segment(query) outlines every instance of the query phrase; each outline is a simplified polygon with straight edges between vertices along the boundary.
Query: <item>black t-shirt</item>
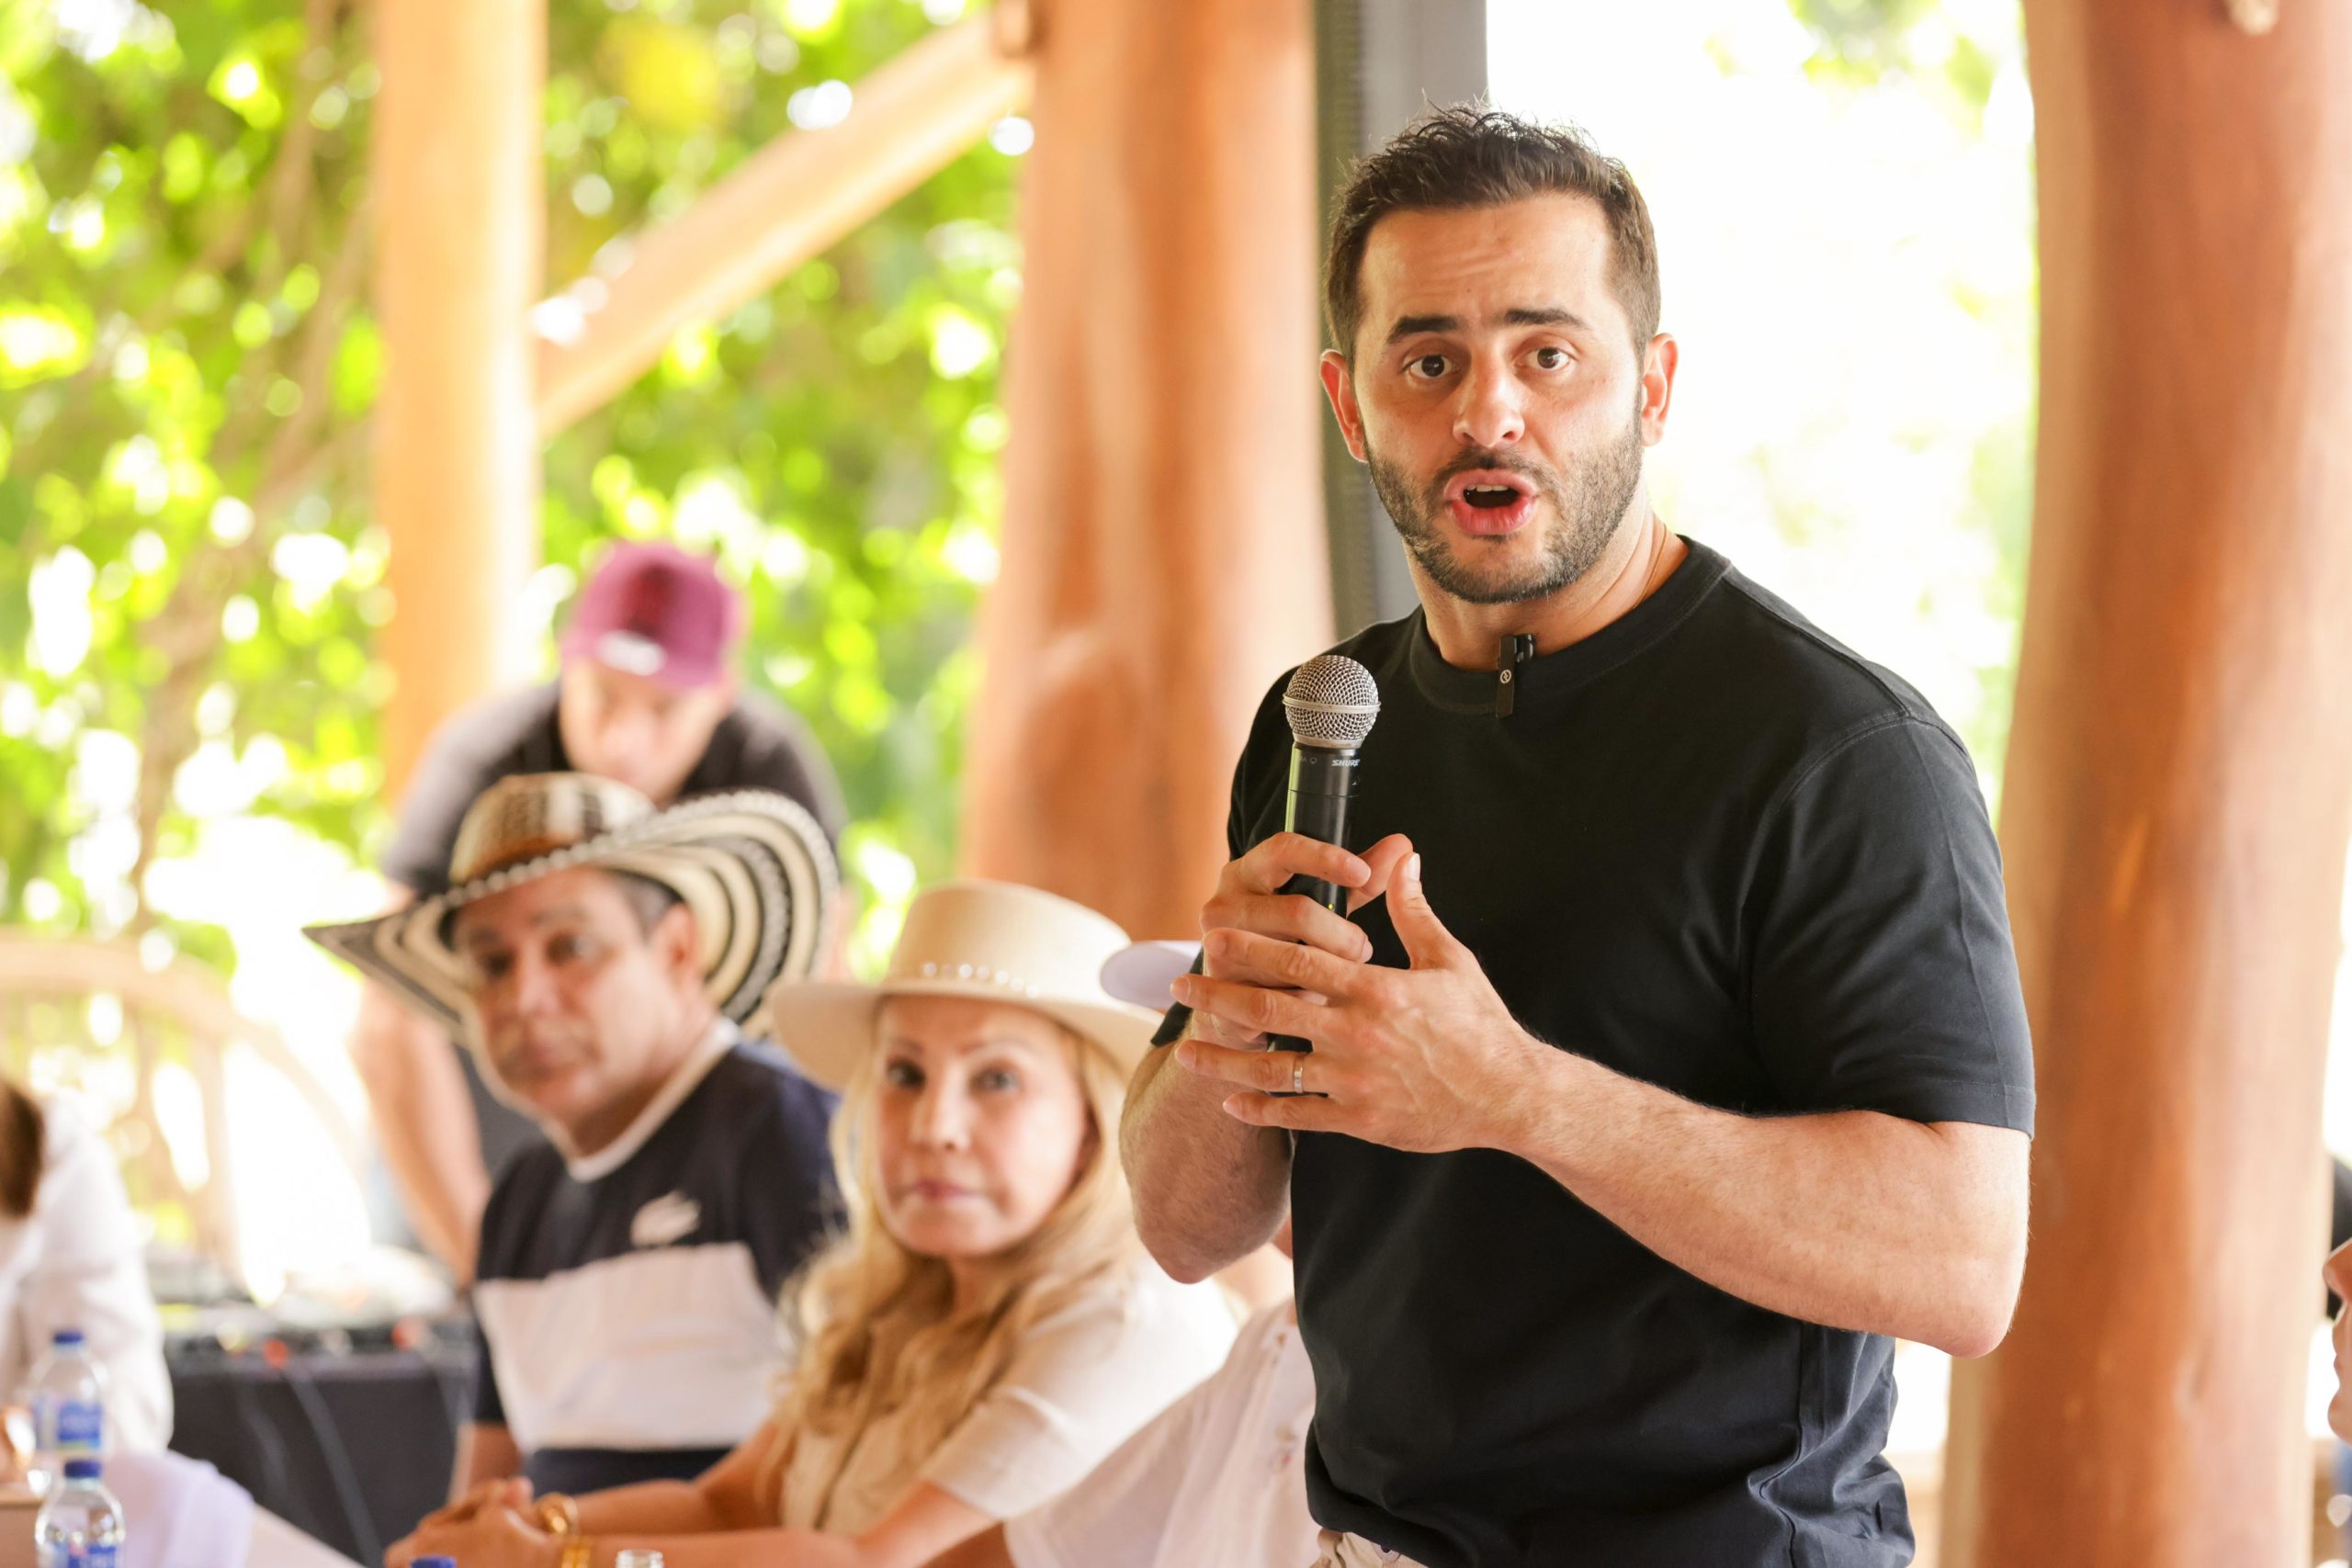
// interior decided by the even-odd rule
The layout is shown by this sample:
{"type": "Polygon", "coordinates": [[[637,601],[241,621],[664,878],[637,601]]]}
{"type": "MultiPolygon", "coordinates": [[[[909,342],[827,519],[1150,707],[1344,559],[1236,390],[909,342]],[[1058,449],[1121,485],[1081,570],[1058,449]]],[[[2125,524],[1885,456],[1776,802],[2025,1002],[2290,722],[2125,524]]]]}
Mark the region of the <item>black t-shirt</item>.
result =
{"type": "MultiPolygon", "coordinates": [[[[475,799],[494,782],[512,775],[571,771],[558,724],[557,685],[550,684],[485,699],[456,715],[436,732],[413,779],[392,841],[382,858],[382,874],[426,897],[447,890],[450,858],[459,824],[475,799]]],[[[846,818],[838,784],[827,760],[798,720],[763,699],[747,694],[720,720],[705,752],[680,789],[680,799],[727,790],[759,789],[779,792],[798,802],[836,841],[846,818]]]]}
{"type": "MultiPolygon", "coordinates": [[[[1383,710],[1363,753],[1352,846],[1402,830],[1415,841],[1434,912],[1474,952],[1518,1021],[1540,1038],[1706,1105],[1763,1116],[1858,1109],[2031,1131],[2031,1059],[1994,837],[1964,746],[1907,684],[1852,654],[1695,542],[1689,558],[1649,600],[1587,640],[1519,667],[1510,716],[1496,716],[1496,675],[1445,666],[1417,614],[1342,644],[1378,681],[1383,710]]],[[[1909,1562],[1913,1543],[1901,1482],[1881,1456],[1894,1404],[1890,1340],[1804,1323],[1744,1303],[1657,1258],[1530,1163],[1490,1150],[1409,1155],[1330,1134],[1299,1136],[1292,1179],[1298,1297],[1318,1396],[1306,1467],[1315,1517],[1438,1568],[1885,1568],[1909,1562]]],[[[1282,828],[1290,740],[1275,686],[1261,708],[1236,777],[1229,836],[1235,855],[1282,828]]],[[[1359,915],[1382,964],[1407,964],[1382,902],[1359,915]]]]}

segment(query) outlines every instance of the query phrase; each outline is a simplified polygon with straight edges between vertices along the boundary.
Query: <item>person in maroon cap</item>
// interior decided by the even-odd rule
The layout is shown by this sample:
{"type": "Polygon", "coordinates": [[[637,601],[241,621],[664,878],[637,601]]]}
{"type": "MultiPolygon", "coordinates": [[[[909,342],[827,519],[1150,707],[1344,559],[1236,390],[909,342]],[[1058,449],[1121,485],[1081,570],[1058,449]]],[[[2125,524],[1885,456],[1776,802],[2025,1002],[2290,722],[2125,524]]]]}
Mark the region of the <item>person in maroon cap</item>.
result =
{"type": "MultiPolygon", "coordinates": [[[[746,619],[742,599],[707,559],[665,544],[624,541],[608,552],[582,592],[560,642],[561,671],[556,682],[488,699],[452,716],[433,739],[408,788],[393,838],[379,865],[401,904],[444,891],[457,829],[467,809],[488,786],[509,775],[576,771],[626,784],[662,807],[693,795],[736,789],[775,790],[800,803],[837,841],[846,813],[828,761],[797,719],[741,687],[735,662],[746,619]]],[[[527,1121],[492,1098],[468,1057],[439,1031],[371,985],[364,995],[350,1044],[393,1184],[416,1237],[463,1279],[469,1278],[492,1171],[541,1135],[527,1121]]]]}

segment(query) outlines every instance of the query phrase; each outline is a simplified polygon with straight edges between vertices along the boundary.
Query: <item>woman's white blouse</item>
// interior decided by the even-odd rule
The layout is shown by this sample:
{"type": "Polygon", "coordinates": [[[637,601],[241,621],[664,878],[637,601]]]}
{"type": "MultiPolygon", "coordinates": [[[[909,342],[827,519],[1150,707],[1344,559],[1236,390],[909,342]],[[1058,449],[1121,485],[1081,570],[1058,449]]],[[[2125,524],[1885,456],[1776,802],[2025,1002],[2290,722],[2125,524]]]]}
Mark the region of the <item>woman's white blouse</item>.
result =
{"type": "Polygon", "coordinates": [[[837,1465],[839,1440],[800,1433],[785,1473],[780,1522],[786,1527],[855,1535],[873,1528],[920,1483],[929,1483],[993,1518],[1011,1518],[1069,1489],[1148,1421],[1218,1368],[1234,1340],[1238,1324],[1224,1294],[1213,1285],[1181,1286],[1147,1260],[1127,1281],[1110,1281],[1033,1329],[1016,1349],[1005,1375],[930,1454],[909,1452],[898,1422],[886,1416],[854,1437],[846,1461],[837,1465]]]}
{"type": "Polygon", "coordinates": [[[0,1217],[0,1402],[17,1402],[30,1369],[58,1328],[79,1328],[108,1377],[109,1447],[121,1451],[160,1451],[168,1443],[173,1412],[160,1324],[141,1256],[138,1228],[111,1153],[79,1113],[66,1102],[48,1101],[41,1106],[46,1128],[42,1176],[32,1213],[21,1220],[0,1217]]]}

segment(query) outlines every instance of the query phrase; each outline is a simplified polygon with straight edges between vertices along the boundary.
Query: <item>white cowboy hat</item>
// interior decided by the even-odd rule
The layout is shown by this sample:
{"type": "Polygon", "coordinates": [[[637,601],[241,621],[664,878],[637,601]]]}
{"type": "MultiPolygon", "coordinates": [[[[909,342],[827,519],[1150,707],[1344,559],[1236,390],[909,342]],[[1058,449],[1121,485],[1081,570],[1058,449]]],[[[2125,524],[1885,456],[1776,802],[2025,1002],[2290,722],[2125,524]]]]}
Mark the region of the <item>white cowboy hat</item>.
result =
{"type": "Polygon", "coordinates": [[[884,977],[876,984],[789,982],[770,991],[766,1016],[772,1036],[815,1081],[836,1089],[844,1087],[876,1043],[875,1016],[883,998],[902,996],[963,997],[1017,1004],[1047,1015],[1104,1048],[1125,1068],[1139,1060],[1159,1019],[1154,1011],[1120,1001],[1104,990],[1100,976],[1105,960],[1128,946],[1128,936],[1114,921],[1080,904],[1035,888],[1001,882],[962,880],[935,885],[916,895],[884,977]]]}
{"type": "Polygon", "coordinates": [[[1170,988],[1176,978],[1193,970],[1201,954],[1199,942],[1160,940],[1137,942],[1112,955],[1102,967],[1101,981],[1105,990],[1118,999],[1163,1013],[1174,1003],[1170,988]]]}
{"type": "Polygon", "coordinates": [[[709,794],[661,811],[628,785],[582,773],[513,775],[492,784],[469,808],[453,846],[449,891],[371,920],[308,928],[305,932],[454,1033],[462,1028],[467,994],[461,963],[448,942],[448,915],[469,904],[546,874],[584,866],[633,874],[670,889],[696,917],[706,991],[723,1014],[741,1023],[778,977],[806,974],[814,965],[838,886],[835,865],[821,828],[797,802],[770,791],[709,794]]]}

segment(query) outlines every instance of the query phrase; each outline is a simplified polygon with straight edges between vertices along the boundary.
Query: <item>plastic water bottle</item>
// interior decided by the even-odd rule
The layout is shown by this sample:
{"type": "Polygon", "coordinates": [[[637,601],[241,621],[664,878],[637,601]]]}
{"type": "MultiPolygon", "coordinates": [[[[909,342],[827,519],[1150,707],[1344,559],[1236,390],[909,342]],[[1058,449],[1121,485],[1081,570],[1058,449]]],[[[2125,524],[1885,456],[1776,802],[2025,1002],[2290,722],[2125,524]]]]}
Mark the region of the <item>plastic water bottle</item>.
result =
{"type": "Polygon", "coordinates": [[[40,1568],[119,1568],[119,1558],[125,1537],[121,1508],[102,1483],[100,1461],[77,1457],[64,1461],[62,1483],[43,1504],[35,1521],[34,1538],[40,1568]]]}
{"type": "Polygon", "coordinates": [[[53,1333],[51,1347],[35,1364],[29,1374],[28,1393],[34,1423],[34,1455],[28,1481],[42,1493],[54,1483],[63,1462],[77,1458],[99,1459],[107,1448],[105,1369],[89,1354],[82,1331],[65,1327],[53,1333]]]}

